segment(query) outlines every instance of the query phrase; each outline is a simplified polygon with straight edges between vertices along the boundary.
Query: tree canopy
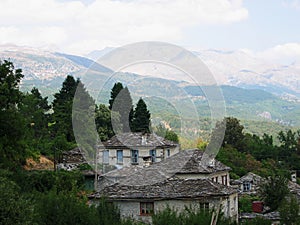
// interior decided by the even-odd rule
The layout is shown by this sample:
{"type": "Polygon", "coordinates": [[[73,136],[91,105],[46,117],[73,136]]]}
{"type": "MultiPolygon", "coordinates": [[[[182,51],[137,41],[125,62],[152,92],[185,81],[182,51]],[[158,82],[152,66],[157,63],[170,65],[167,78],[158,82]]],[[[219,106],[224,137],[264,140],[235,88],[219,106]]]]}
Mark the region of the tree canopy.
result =
{"type": "Polygon", "coordinates": [[[150,113],[147,108],[147,106],[143,99],[141,97],[138,102],[134,111],[133,117],[132,126],[134,132],[143,132],[150,133],[150,117],[151,117],[150,113]]]}

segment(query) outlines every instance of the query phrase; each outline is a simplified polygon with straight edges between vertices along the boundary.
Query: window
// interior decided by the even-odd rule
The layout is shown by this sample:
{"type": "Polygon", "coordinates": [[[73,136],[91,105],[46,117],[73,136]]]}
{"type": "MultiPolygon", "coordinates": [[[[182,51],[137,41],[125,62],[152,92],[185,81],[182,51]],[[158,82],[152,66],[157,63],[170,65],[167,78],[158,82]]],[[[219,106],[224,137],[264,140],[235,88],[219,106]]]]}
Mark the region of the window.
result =
{"type": "Polygon", "coordinates": [[[131,163],[134,164],[138,164],[138,150],[131,150],[131,163]]]}
{"type": "Polygon", "coordinates": [[[144,216],[151,215],[153,214],[154,210],[154,203],[152,202],[141,202],[140,205],[140,215],[144,216]]]}
{"type": "Polygon", "coordinates": [[[149,151],[149,155],[151,156],[151,161],[154,162],[156,161],[156,150],[154,149],[149,151]]]}
{"type": "Polygon", "coordinates": [[[104,150],[103,153],[103,163],[105,164],[109,164],[109,150],[104,150]]]}
{"type": "Polygon", "coordinates": [[[223,175],[225,176],[222,176],[222,183],[223,185],[227,185],[227,175],[223,175]]]}
{"type": "Polygon", "coordinates": [[[246,192],[251,190],[251,183],[248,181],[244,181],[243,184],[243,191],[246,192]]]}
{"type": "Polygon", "coordinates": [[[200,210],[205,210],[203,211],[208,210],[209,210],[209,203],[207,202],[203,203],[200,203],[200,210]]]}
{"type": "Polygon", "coordinates": [[[117,150],[117,163],[119,164],[123,164],[123,150],[117,150]]]}
{"type": "Polygon", "coordinates": [[[215,177],[215,182],[218,183],[218,177],[215,177]]]}
{"type": "Polygon", "coordinates": [[[167,149],[167,157],[170,157],[170,149],[167,149]]]}

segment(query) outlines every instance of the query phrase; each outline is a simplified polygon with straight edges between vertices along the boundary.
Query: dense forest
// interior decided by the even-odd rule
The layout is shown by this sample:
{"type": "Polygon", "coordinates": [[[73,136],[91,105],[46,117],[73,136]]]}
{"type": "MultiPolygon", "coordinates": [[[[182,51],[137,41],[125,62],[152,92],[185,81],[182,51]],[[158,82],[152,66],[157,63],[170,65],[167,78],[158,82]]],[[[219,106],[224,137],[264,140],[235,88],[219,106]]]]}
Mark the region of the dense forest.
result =
{"type": "MultiPolygon", "coordinates": [[[[0,62],[0,193],[0,224],[133,224],[134,222],[121,220],[118,210],[103,199],[98,206],[89,206],[87,196],[89,192],[84,186],[84,178],[80,170],[71,172],[63,171],[28,171],[23,168],[29,158],[36,160],[42,155],[53,161],[57,160],[62,152],[70,150],[76,147],[72,124],[72,107],[76,91],[81,90],[81,99],[95,107],[95,123],[99,137],[103,142],[113,136],[115,132],[112,126],[112,118],[116,118],[121,130],[125,132],[129,131],[150,132],[152,128],[159,134],[170,140],[177,141],[181,139],[176,133],[161,126],[151,128],[150,119],[151,115],[142,97],[134,106],[127,87],[123,87],[122,83],[117,83],[112,87],[110,100],[107,105],[102,104],[96,105],[94,99],[89,95],[81,81],[71,76],[67,76],[58,92],[54,94],[53,102],[49,103],[47,97],[43,97],[38,89],[34,88],[29,92],[25,93],[18,90],[23,77],[21,69],[15,69],[13,64],[9,61],[0,62]],[[123,98],[116,98],[121,91],[123,98]]],[[[232,168],[231,178],[235,179],[251,171],[264,177],[268,177],[276,175],[290,179],[290,170],[296,170],[299,174],[300,156],[300,130],[296,131],[288,130],[278,131],[277,137],[266,134],[259,136],[245,132],[244,128],[236,118],[228,117],[218,123],[212,134],[213,138],[218,132],[218,129],[226,125],[225,136],[220,150],[217,159],[232,168]],[[278,138],[278,144],[274,142],[274,138],[278,138]]],[[[192,224],[187,222],[207,217],[203,213],[193,214],[188,212],[178,216],[176,224],[192,224]]],[[[154,224],[165,224],[165,220],[175,219],[172,210],[167,210],[153,217],[154,224]]],[[[205,149],[207,144],[200,137],[196,142],[199,149],[205,149]]],[[[231,223],[225,221],[220,220],[220,224],[231,223]]]]}

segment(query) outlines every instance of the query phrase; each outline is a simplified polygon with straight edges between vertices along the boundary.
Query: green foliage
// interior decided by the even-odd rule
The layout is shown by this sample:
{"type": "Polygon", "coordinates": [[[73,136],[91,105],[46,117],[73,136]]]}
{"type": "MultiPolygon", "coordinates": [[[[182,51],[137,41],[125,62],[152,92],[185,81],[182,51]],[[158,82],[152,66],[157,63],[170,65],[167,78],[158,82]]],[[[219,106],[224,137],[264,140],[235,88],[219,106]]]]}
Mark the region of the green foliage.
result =
{"type": "Polygon", "coordinates": [[[25,128],[25,124],[21,114],[19,113],[18,108],[21,102],[22,95],[19,90],[19,86],[20,82],[23,77],[21,69],[16,69],[15,71],[13,64],[10,62],[5,60],[4,62],[0,61],[0,167],[5,168],[15,169],[21,165],[25,163],[25,159],[28,153],[25,143],[24,138],[25,134],[24,130],[25,128]]]}
{"type": "Polygon", "coordinates": [[[240,152],[236,149],[231,147],[232,146],[228,146],[224,148],[221,148],[217,156],[217,159],[226,165],[232,168],[232,172],[238,175],[238,176],[242,176],[251,171],[259,171],[261,168],[261,162],[257,161],[253,156],[242,152],[240,152]]]}
{"type": "Polygon", "coordinates": [[[168,206],[165,209],[159,212],[156,212],[152,217],[152,219],[153,225],[161,225],[169,223],[169,224],[176,225],[182,224],[182,222],[178,215],[177,211],[173,210],[168,206]]]}
{"type": "Polygon", "coordinates": [[[98,224],[101,225],[119,225],[121,221],[119,209],[112,203],[106,202],[108,201],[104,198],[101,198],[98,205],[97,206],[97,210],[98,224]]]}
{"type": "Polygon", "coordinates": [[[160,124],[156,127],[155,132],[156,134],[160,136],[166,138],[164,139],[169,140],[177,143],[179,142],[179,138],[177,134],[173,131],[169,129],[167,129],[161,124],[160,124]]]}
{"type": "Polygon", "coordinates": [[[288,196],[290,197],[284,199],[282,202],[281,206],[279,208],[281,222],[286,225],[299,225],[300,223],[300,217],[299,212],[300,214],[300,208],[299,203],[296,197],[292,195],[288,196]]]}
{"type": "Polygon", "coordinates": [[[17,184],[22,187],[22,191],[26,193],[39,192],[47,192],[55,188],[57,192],[75,192],[81,190],[84,184],[84,177],[80,172],[76,171],[65,171],[61,170],[56,172],[52,171],[20,171],[14,175],[15,176],[10,179],[14,179],[17,184]]]}
{"type": "Polygon", "coordinates": [[[272,223],[272,221],[261,217],[256,217],[256,218],[248,220],[242,222],[243,225],[271,225],[272,223]]]}
{"type": "Polygon", "coordinates": [[[146,103],[144,102],[142,98],[140,98],[134,111],[133,117],[132,126],[134,132],[150,132],[150,112],[148,111],[146,103]]]}
{"type": "MultiPolygon", "coordinates": [[[[223,146],[228,145],[230,145],[240,150],[243,146],[244,135],[243,132],[244,127],[241,125],[239,120],[235,118],[231,117],[226,117],[222,122],[226,126],[224,139],[222,144],[223,146]]],[[[222,126],[223,125],[219,125],[220,126],[222,126]]],[[[218,124],[216,125],[217,126],[218,126],[218,124]]]]}
{"type": "Polygon", "coordinates": [[[86,203],[86,201],[80,198],[76,195],[72,193],[65,192],[61,192],[57,193],[54,189],[47,193],[39,194],[37,198],[35,207],[33,212],[37,215],[35,219],[37,224],[46,225],[52,225],[79,224],[86,225],[95,224],[95,215],[94,208],[90,208],[86,203]]]}
{"type": "MultiPolygon", "coordinates": [[[[216,212],[207,210],[203,210],[192,207],[185,207],[185,210],[179,213],[175,210],[171,209],[168,205],[164,210],[157,212],[152,216],[153,225],[163,225],[167,224],[178,225],[189,225],[193,224],[210,225],[213,214],[216,215],[216,212]]],[[[237,223],[231,221],[223,217],[222,213],[219,213],[218,218],[217,225],[233,225],[237,223]]]]}
{"type": "MultiPolygon", "coordinates": [[[[112,125],[112,118],[117,120],[118,119],[118,115],[116,115],[112,117],[112,114],[115,112],[111,112],[108,107],[107,108],[104,104],[100,104],[99,107],[96,107],[96,113],[95,118],[96,128],[99,135],[101,141],[105,141],[112,137],[114,134],[113,128],[112,125]]],[[[114,123],[118,123],[118,121],[114,121],[114,123]]]]}
{"type": "Polygon", "coordinates": [[[52,119],[54,123],[52,127],[53,129],[53,133],[55,136],[64,134],[68,142],[72,142],[75,140],[74,137],[72,126],[72,110],[73,100],[79,81],[79,80],[75,81],[75,79],[71,76],[67,76],[65,80],[62,85],[62,87],[58,93],[54,94],[53,109],[54,112],[52,116],[52,119]]]}
{"type": "Polygon", "coordinates": [[[256,196],[244,195],[239,197],[239,204],[238,202],[239,208],[239,212],[242,213],[247,212],[251,213],[252,211],[252,202],[255,201],[259,200],[260,199],[256,196]]]}
{"type": "Polygon", "coordinates": [[[1,225],[14,224],[31,224],[31,215],[32,217],[31,210],[32,208],[30,204],[19,194],[20,190],[20,187],[18,186],[12,181],[4,177],[0,177],[0,223],[1,225]]]}
{"type": "Polygon", "coordinates": [[[115,83],[111,91],[111,98],[109,101],[109,109],[119,114],[120,118],[119,125],[121,127],[117,128],[124,132],[130,132],[130,131],[132,127],[133,114],[133,110],[132,99],[129,91],[127,87],[123,88],[123,87],[122,83],[117,82],[119,83],[115,83]]]}
{"type": "Polygon", "coordinates": [[[114,101],[117,97],[120,92],[123,88],[123,87],[122,83],[118,82],[116,83],[115,83],[111,91],[111,96],[109,97],[111,97],[109,101],[109,109],[111,110],[113,106],[114,101]]]}
{"type": "Polygon", "coordinates": [[[262,183],[260,189],[260,194],[266,205],[270,207],[270,211],[272,211],[277,210],[280,205],[285,197],[287,196],[289,192],[288,186],[288,181],[285,177],[279,176],[274,176],[276,175],[269,177],[268,177],[266,181],[267,182],[262,183]]]}

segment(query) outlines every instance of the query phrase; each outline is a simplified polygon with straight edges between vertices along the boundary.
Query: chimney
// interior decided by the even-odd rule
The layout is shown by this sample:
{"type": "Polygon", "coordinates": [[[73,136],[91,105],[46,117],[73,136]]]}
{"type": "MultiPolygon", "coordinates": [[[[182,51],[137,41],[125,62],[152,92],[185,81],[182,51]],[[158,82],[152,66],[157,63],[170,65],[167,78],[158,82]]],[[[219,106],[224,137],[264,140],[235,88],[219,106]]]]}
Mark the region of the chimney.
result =
{"type": "Polygon", "coordinates": [[[146,134],[143,134],[142,137],[142,143],[140,144],[145,145],[147,144],[147,138],[146,134]]]}

